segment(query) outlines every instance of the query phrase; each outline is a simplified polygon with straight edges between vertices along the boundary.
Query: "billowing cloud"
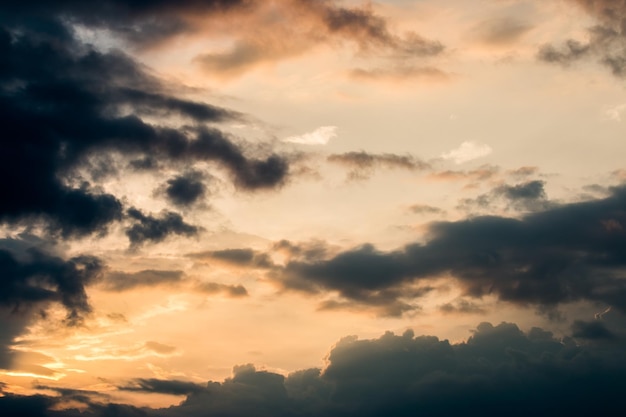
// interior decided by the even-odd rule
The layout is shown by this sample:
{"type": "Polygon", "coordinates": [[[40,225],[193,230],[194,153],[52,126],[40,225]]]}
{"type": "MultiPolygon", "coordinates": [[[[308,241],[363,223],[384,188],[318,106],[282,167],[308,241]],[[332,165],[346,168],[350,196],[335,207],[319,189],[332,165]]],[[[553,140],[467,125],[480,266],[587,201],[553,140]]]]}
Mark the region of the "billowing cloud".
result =
{"type": "Polygon", "coordinates": [[[459,147],[452,150],[441,155],[443,159],[451,160],[457,164],[459,164],[483,157],[484,157],[492,153],[492,148],[488,145],[472,141],[464,141],[459,147]]]}
{"type": "MultiPolygon", "coordinates": [[[[233,138],[214,128],[205,127],[205,123],[241,119],[241,114],[207,104],[186,100],[172,95],[163,83],[130,57],[119,52],[101,52],[77,40],[66,20],[60,20],[59,15],[82,7],[70,2],[67,9],[56,9],[43,3],[31,5],[36,21],[27,20],[24,8],[17,6],[8,11],[0,21],[0,49],[4,58],[0,71],[0,116],[5,138],[0,145],[0,176],[13,179],[1,182],[0,191],[6,202],[0,209],[0,222],[15,224],[42,222],[52,232],[60,231],[64,237],[106,232],[108,224],[123,218],[123,205],[117,197],[104,192],[74,172],[93,155],[115,154],[137,159],[143,157],[157,158],[161,164],[192,163],[202,161],[213,161],[225,168],[239,187],[248,190],[273,187],[283,183],[288,172],[288,160],[277,155],[257,158],[247,156],[233,138]],[[192,125],[157,124],[147,121],[156,116],[166,121],[172,115],[192,125]],[[51,11],[50,15],[35,15],[38,8],[51,11]]],[[[113,7],[121,7],[121,3],[109,3],[113,7]]],[[[90,9],[87,16],[97,16],[90,9]]]]}
{"type": "Polygon", "coordinates": [[[626,311],[626,284],[620,276],[626,268],[626,259],[622,249],[626,236],[626,217],[622,208],[626,199],[626,190],[622,188],[613,188],[611,196],[603,199],[553,206],[517,219],[493,216],[482,216],[454,222],[431,223],[427,242],[410,244],[393,251],[380,251],[369,243],[347,251],[312,259],[301,258],[289,261],[284,267],[273,267],[272,278],[285,287],[307,292],[334,291],[346,299],[366,303],[392,291],[402,294],[401,288],[446,274],[456,278],[466,296],[477,298],[493,294],[502,300],[518,304],[555,308],[562,304],[584,300],[612,305],[621,311],[626,311]]]}
{"type": "Polygon", "coordinates": [[[584,416],[594,413],[609,415],[615,412],[624,388],[623,376],[626,371],[626,358],[621,345],[603,346],[592,344],[578,345],[572,338],[560,339],[539,327],[523,332],[513,323],[490,324],[482,322],[465,342],[454,343],[431,336],[415,336],[411,329],[399,336],[389,332],[376,339],[343,338],[331,349],[324,369],[304,369],[285,376],[247,364],[234,367],[233,376],[221,382],[209,382],[205,385],[176,380],[137,379],[118,389],[137,392],[186,395],[186,399],[177,405],[161,409],[138,408],[121,404],[88,403],[88,407],[80,412],[74,409],[55,411],[53,406],[63,402],[63,392],[60,397],[6,395],[0,398],[0,412],[7,415],[23,412],[37,413],[28,415],[68,417],[81,415],[85,417],[124,416],[167,417],[172,416],[193,417],[206,415],[295,417],[342,416],[346,417],[391,415],[401,417],[419,414],[444,417],[457,415],[477,410],[483,415],[546,416],[562,413],[573,416],[584,416]],[[609,357],[611,362],[601,359],[609,357]]]}
{"type": "Polygon", "coordinates": [[[309,145],[324,145],[337,136],[337,126],[323,126],[318,128],[311,132],[300,135],[287,137],[282,141],[293,143],[309,145]]]}

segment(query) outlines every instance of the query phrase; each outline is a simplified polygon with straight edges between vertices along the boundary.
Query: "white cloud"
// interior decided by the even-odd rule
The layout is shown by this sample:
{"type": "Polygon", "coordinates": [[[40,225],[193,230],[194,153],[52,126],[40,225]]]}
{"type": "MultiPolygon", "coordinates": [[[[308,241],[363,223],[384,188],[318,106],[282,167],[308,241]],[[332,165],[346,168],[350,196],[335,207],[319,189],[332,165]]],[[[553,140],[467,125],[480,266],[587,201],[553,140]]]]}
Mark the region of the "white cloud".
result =
{"type": "Polygon", "coordinates": [[[286,142],[309,145],[324,145],[328,143],[331,139],[337,136],[337,126],[322,126],[311,132],[296,136],[291,136],[284,139],[283,141],[286,142]]]}
{"type": "Polygon", "coordinates": [[[605,111],[605,115],[606,119],[611,120],[618,122],[620,122],[622,113],[626,110],[626,104],[621,104],[606,109],[605,111]]]}
{"type": "Polygon", "coordinates": [[[441,155],[443,159],[453,160],[457,165],[471,160],[486,156],[492,153],[492,148],[488,145],[470,141],[464,141],[459,147],[452,150],[441,155]]]}

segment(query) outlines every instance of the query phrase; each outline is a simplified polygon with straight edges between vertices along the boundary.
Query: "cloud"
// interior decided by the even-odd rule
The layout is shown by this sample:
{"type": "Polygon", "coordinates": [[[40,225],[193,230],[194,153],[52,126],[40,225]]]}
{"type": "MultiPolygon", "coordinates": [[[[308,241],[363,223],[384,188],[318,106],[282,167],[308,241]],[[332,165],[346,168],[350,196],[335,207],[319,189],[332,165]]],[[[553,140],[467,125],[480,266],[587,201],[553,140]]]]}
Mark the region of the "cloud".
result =
{"type": "Polygon", "coordinates": [[[618,77],[626,77],[626,32],[623,25],[626,20],[626,5],[623,1],[601,0],[569,0],[569,3],[581,8],[593,18],[596,24],[587,30],[589,40],[582,42],[575,39],[568,39],[559,47],[549,44],[543,45],[538,52],[539,59],[550,63],[556,63],[567,66],[581,59],[595,58],[600,63],[610,69],[613,74],[618,77]]]}
{"type": "Polygon", "coordinates": [[[516,42],[525,35],[528,31],[532,29],[532,26],[513,17],[500,17],[482,21],[471,30],[470,34],[478,40],[486,44],[498,46],[512,44],[516,42]]]}
{"type": "MultiPolygon", "coordinates": [[[[74,2],[59,4],[35,2],[27,10],[20,6],[11,7],[0,19],[0,50],[4,58],[0,73],[0,118],[5,138],[0,145],[0,177],[13,179],[0,182],[0,192],[6,201],[0,208],[0,222],[11,225],[42,224],[51,232],[60,233],[63,238],[106,233],[108,225],[123,219],[124,206],[116,196],[106,193],[82,177],[80,169],[92,170],[94,177],[101,174],[101,167],[90,164],[90,159],[125,158],[136,161],[159,161],[159,166],[190,167],[199,162],[214,162],[229,173],[238,188],[249,191],[280,186],[288,176],[288,159],[275,154],[255,155],[245,152],[237,139],[205,124],[234,120],[245,121],[244,115],[223,108],[178,97],[165,84],[132,58],[118,51],[103,52],[81,42],[71,27],[71,16],[81,16],[95,24],[107,24],[107,5],[113,9],[124,8],[124,3],[110,2],[88,10],[74,2]]],[[[170,8],[149,3],[145,7],[127,6],[141,14],[170,8]]],[[[116,164],[107,164],[110,172],[116,164]]],[[[143,164],[144,169],[155,165],[143,164]]]]}
{"type": "Polygon", "coordinates": [[[207,294],[224,294],[230,297],[234,298],[247,297],[248,293],[245,287],[241,285],[232,285],[210,282],[202,282],[195,286],[196,290],[207,294]]]}
{"type": "Polygon", "coordinates": [[[383,81],[387,80],[392,81],[423,80],[433,80],[437,81],[449,79],[449,75],[445,72],[437,68],[425,66],[419,66],[401,64],[384,67],[372,68],[369,69],[361,68],[354,69],[349,73],[354,79],[361,80],[383,81]]]}
{"type": "Polygon", "coordinates": [[[440,156],[444,159],[451,160],[458,164],[466,162],[486,156],[492,153],[491,147],[487,145],[471,141],[464,141],[459,147],[448,152],[444,153],[440,156]]]}
{"type": "Polygon", "coordinates": [[[232,45],[224,50],[207,52],[199,54],[194,61],[212,74],[229,77],[240,75],[258,65],[272,63],[300,55],[322,43],[333,47],[356,46],[360,56],[381,57],[394,64],[401,62],[408,67],[413,67],[423,59],[439,55],[445,48],[440,42],[425,38],[412,31],[397,33],[391,29],[388,19],[376,13],[370,5],[345,7],[333,1],[282,0],[269,3],[257,1],[249,2],[250,7],[242,10],[238,17],[238,22],[245,22],[245,25],[223,27],[223,31],[232,38],[232,45]],[[297,26],[288,23],[293,21],[299,21],[297,26]]]}
{"type": "Polygon", "coordinates": [[[422,204],[416,204],[409,207],[409,210],[414,213],[419,214],[444,214],[445,212],[446,211],[440,208],[428,205],[422,204]]]}
{"type": "Polygon", "coordinates": [[[348,152],[340,154],[332,154],[327,157],[327,161],[333,163],[346,167],[350,170],[348,175],[349,179],[357,180],[361,179],[365,179],[372,175],[375,169],[383,167],[384,168],[403,169],[411,171],[415,171],[424,170],[430,168],[429,164],[418,159],[411,155],[400,155],[388,153],[378,154],[374,154],[362,151],[357,152],[348,152]]]}
{"type": "Polygon", "coordinates": [[[235,266],[265,268],[274,265],[266,253],[258,253],[254,250],[249,248],[231,248],[212,251],[208,251],[189,254],[188,256],[194,259],[220,262],[235,266]]]}
{"type": "Polygon", "coordinates": [[[106,273],[101,281],[101,284],[105,290],[115,292],[121,292],[131,290],[140,287],[152,287],[164,285],[173,285],[181,283],[185,276],[182,270],[151,270],[144,270],[132,273],[118,271],[114,271],[106,273]]]}
{"type": "Polygon", "coordinates": [[[193,171],[175,177],[167,181],[167,185],[165,189],[165,193],[168,199],[175,205],[185,207],[193,205],[193,204],[206,195],[206,187],[202,181],[202,174],[198,172],[193,171]]]}
{"type": "Polygon", "coordinates": [[[323,126],[314,130],[314,131],[297,136],[290,136],[282,140],[286,142],[309,145],[324,145],[337,136],[337,126],[323,126]]]}
{"type": "Polygon", "coordinates": [[[151,215],[145,215],[139,210],[132,208],[127,211],[128,217],[136,221],[125,231],[130,241],[131,247],[136,247],[141,245],[146,242],[159,243],[171,235],[193,236],[199,234],[200,228],[184,222],[182,218],[179,214],[173,212],[165,211],[161,213],[160,217],[155,217],[151,215]]]}
{"type": "Polygon", "coordinates": [[[483,314],[487,311],[485,309],[474,303],[464,299],[460,299],[453,303],[446,303],[440,306],[439,308],[443,313],[450,314],[458,313],[463,314],[483,314]]]}
{"type": "Polygon", "coordinates": [[[552,310],[560,305],[580,301],[598,302],[626,312],[626,284],[621,276],[626,268],[626,260],[622,248],[626,241],[626,218],[622,209],[626,201],[626,188],[613,188],[610,197],[582,202],[551,206],[518,219],[494,216],[481,216],[453,222],[436,222],[430,224],[426,242],[409,244],[392,251],[380,251],[370,244],[365,244],[349,250],[310,259],[303,258],[290,260],[283,266],[274,266],[270,277],[285,288],[313,293],[336,292],[344,299],[366,303],[383,292],[392,290],[402,295],[402,289],[425,284],[442,275],[454,277],[466,297],[477,298],[492,295],[506,302],[552,310]]]}
{"type": "Polygon", "coordinates": [[[44,252],[36,247],[26,247],[19,251],[15,250],[13,239],[2,239],[0,243],[0,270],[3,278],[0,282],[0,305],[17,310],[32,308],[50,302],[60,302],[67,311],[67,320],[69,324],[78,323],[85,314],[91,312],[85,286],[94,282],[100,277],[104,269],[104,263],[96,257],[84,255],[66,259],[44,252]]]}
{"type": "Polygon", "coordinates": [[[600,321],[596,320],[597,321],[587,322],[578,320],[573,323],[572,328],[572,336],[580,339],[603,340],[612,340],[616,338],[616,335],[612,332],[600,321]]]}
{"type": "Polygon", "coordinates": [[[117,388],[126,391],[180,395],[187,395],[180,404],[160,409],[139,408],[122,404],[100,404],[92,402],[80,412],[74,409],[54,411],[54,406],[64,401],[65,392],[59,391],[60,397],[6,395],[0,398],[0,412],[7,415],[24,412],[39,416],[73,417],[80,415],[84,417],[124,416],[167,417],[172,416],[193,417],[205,415],[297,417],[308,416],[374,417],[384,415],[407,417],[417,413],[436,417],[453,416],[469,412],[489,416],[501,415],[546,417],[561,414],[583,417],[591,414],[608,415],[615,413],[625,388],[622,376],[626,371],[626,358],[622,345],[598,345],[594,340],[579,346],[572,338],[559,339],[549,332],[537,327],[524,332],[512,323],[480,323],[465,342],[454,343],[431,336],[415,336],[411,329],[399,335],[388,332],[378,338],[361,340],[353,336],[344,337],[329,352],[324,369],[303,369],[285,376],[247,364],[233,367],[233,376],[221,382],[211,381],[204,385],[178,380],[138,379],[117,388]]]}
{"type": "Polygon", "coordinates": [[[470,181],[468,187],[474,186],[479,183],[484,183],[485,181],[495,179],[501,170],[498,166],[488,165],[482,165],[480,167],[466,171],[454,170],[437,171],[430,174],[429,176],[431,179],[447,181],[457,181],[466,180],[470,181]]]}
{"type": "Polygon", "coordinates": [[[626,109],[626,104],[622,104],[607,108],[605,111],[605,115],[607,120],[613,120],[611,121],[621,122],[621,118],[622,114],[626,109]]]}
{"type": "Polygon", "coordinates": [[[205,391],[205,387],[191,382],[174,380],[146,379],[141,378],[133,380],[130,384],[122,386],[118,386],[118,389],[124,391],[155,393],[174,395],[188,395],[197,392],[205,391]]]}
{"type": "Polygon", "coordinates": [[[544,188],[545,182],[538,180],[533,180],[513,185],[504,184],[496,187],[489,192],[482,194],[475,198],[466,199],[462,199],[458,207],[465,210],[482,209],[489,209],[500,201],[504,201],[505,205],[505,210],[528,211],[537,211],[549,207],[552,203],[548,201],[544,188]]]}

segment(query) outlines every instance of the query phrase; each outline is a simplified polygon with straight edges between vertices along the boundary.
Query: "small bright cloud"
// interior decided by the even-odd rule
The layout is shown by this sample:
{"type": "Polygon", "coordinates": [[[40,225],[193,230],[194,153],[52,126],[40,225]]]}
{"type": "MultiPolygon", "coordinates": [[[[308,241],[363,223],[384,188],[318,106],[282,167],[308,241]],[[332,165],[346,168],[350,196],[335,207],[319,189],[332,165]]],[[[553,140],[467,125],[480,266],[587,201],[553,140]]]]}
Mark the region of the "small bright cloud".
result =
{"type": "Polygon", "coordinates": [[[621,120],[622,113],[626,110],[626,104],[621,104],[606,109],[605,112],[606,119],[618,122],[622,121],[621,120]]]}
{"type": "Polygon", "coordinates": [[[309,145],[324,145],[328,143],[331,139],[337,136],[337,126],[322,126],[311,132],[300,135],[287,137],[282,141],[287,142],[309,145]]]}
{"type": "Polygon", "coordinates": [[[468,161],[486,156],[492,153],[492,148],[488,145],[470,141],[464,141],[459,147],[441,155],[443,159],[453,160],[457,165],[468,161]]]}

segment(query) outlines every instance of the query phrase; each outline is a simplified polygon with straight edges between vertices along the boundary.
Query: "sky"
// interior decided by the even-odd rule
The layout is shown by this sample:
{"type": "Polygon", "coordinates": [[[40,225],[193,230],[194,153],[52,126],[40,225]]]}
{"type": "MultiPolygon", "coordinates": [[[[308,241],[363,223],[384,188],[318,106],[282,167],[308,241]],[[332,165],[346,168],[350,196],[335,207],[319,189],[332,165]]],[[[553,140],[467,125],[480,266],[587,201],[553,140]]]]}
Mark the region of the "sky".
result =
{"type": "Polygon", "coordinates": [[[1,6],[0,19],[0,415],[56,417],[337,416],[580,416],[617,414],[626,386],[626,147],[626,0],[107,0],[97,2],[28,0],[1,6]]]}

